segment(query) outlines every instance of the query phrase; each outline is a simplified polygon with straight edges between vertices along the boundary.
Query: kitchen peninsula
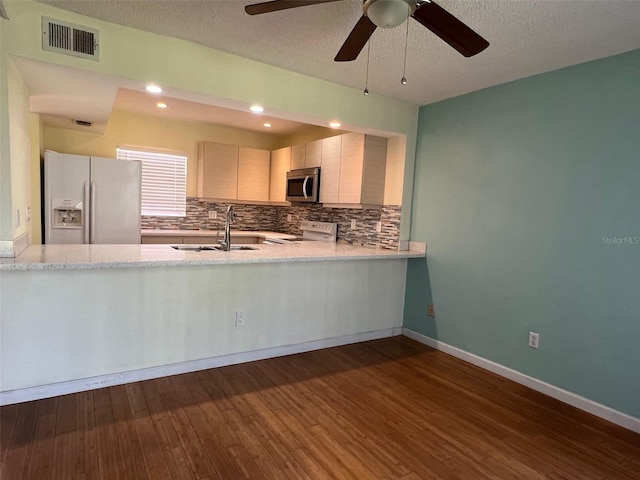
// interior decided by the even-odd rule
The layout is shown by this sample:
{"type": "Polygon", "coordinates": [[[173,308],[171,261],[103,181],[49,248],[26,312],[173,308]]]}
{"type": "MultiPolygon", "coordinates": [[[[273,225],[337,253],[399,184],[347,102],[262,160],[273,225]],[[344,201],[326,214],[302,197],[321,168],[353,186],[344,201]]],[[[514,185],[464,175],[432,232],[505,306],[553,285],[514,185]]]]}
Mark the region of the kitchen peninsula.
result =
{"type": "Polygon", "coordinates": [[[259,244],[256,250],[224,252],[218,251],[178,251],[166,245],[33,245],[17,258],[0,260],[1,318],[0,403],[5,404],[144,379],[400,334],[401,329],[407,259],[425,257],[424,249],[401,251],[322,242],[297,242],[284,245],[259,244]]]}

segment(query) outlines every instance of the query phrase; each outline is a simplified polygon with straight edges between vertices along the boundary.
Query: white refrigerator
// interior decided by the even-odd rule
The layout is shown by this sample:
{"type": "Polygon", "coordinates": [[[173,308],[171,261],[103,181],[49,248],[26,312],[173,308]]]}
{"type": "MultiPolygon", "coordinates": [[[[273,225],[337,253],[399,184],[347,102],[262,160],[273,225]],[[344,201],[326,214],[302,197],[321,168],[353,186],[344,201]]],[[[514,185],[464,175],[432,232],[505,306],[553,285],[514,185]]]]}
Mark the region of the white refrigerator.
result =
{"type": "Polygon", "coordinates": [[[139,244],[141,232],[141,162],[133,161],[74,155],[46,151],[44,161],[44,228],[46,244],[139,244]]]}

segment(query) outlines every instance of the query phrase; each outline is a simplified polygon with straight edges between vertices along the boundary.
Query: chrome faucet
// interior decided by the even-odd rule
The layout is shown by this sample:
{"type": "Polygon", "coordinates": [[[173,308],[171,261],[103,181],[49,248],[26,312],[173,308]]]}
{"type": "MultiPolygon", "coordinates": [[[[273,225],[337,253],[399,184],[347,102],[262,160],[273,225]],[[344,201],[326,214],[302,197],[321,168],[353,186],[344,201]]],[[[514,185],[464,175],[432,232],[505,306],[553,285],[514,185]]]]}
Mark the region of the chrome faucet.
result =
{"type": "Polygon", "coordinates": [[[222,247],[223,251],[231,251],[231,240],[230,227],[231,223],[236,221],[236,215],[232,205],[228,205],[225,218],[225,229],[223,241],[219,242],[222,247]]]}

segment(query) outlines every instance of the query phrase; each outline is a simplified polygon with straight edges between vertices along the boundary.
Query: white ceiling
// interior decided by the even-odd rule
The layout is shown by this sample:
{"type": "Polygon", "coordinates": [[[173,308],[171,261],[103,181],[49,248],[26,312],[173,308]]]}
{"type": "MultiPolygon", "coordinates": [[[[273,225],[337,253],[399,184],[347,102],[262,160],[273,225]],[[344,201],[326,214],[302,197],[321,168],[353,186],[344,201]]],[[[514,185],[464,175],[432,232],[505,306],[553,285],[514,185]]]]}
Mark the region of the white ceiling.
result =
{"type": "MultiPolygon", "coordinates": [[[[438,0],[439,4],[492,43],[488,49],[472,58],[463,57],[429,31],[413,20],[408,21],[407,86],[401,86],[406,24],[391,30],[377,29],[372,38],[368,88],[373,93],[422,105],[494,85],[575,64],[640,48],[640,0],[438,0]]],[[[333,58],[361,14],[361,0],[345,0],[254,16],[247,15],[242,7],[257,1],[229,0],[38,0],[49,4],[103,20],[194,42],[311,76],[360,89],[365,88],[366,48],[355,62],[335,63],[333,58]]]]}

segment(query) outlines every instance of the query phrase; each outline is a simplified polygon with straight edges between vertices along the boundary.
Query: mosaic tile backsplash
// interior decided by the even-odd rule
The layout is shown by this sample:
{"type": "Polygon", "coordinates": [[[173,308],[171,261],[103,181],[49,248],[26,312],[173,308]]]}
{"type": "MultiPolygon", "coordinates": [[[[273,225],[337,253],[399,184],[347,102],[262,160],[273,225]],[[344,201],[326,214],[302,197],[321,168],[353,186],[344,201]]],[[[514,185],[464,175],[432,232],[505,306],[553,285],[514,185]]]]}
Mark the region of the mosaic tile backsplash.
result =
{"type": "MultiPolygon", "coordinates": [[[[398,249],[401,212],[401,206],[384,206],[380,209],[364,209],[330,208],[319,205],[302,205],[284,206],[241,204],[233,204],[238,219],[233,225],[233,229],[249,231],[253,230],[274,231],[301,236],[299,226],[302,220],[333,222],[338,223],[338,240],[358,245],[366,245],[392,249],[398,249]],[[382,228],[380,233],[376,231],[376,222],[381,222],[382,228]],[[356,229],[351,229],[351,219],[356,219],[356,229]],[[291,221],[286,220],[291,214],[291,221]]],[[[208,201],[191,197],[187,201],[187,213],[185,217],[164,217],[142,216],[142,229],[223,230],[225,213],[228,204],[208,201]],[[217,219],[209,219],[209,211],[217,212],[217,219]]]]}

